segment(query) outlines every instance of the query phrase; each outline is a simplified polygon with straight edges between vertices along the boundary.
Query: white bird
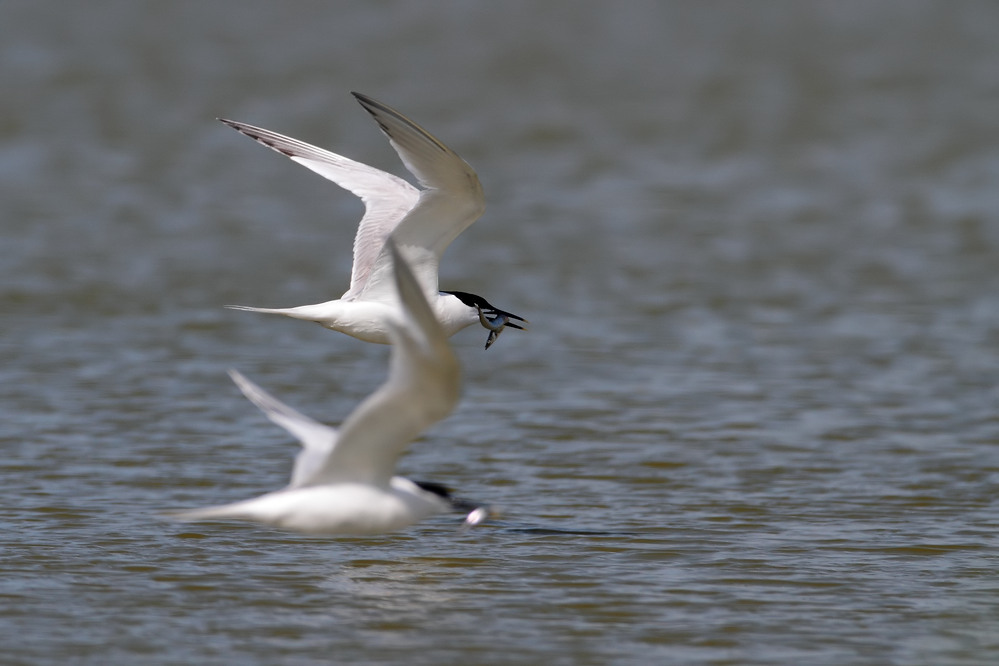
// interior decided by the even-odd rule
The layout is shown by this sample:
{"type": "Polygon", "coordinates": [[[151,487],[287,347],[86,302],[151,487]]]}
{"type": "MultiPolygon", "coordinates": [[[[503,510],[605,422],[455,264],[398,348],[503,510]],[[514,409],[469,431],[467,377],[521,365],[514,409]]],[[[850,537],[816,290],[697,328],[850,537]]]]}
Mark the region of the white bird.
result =
{"type": "Polygon", "coordinates": [[[401,529],[429,516],[451,509],[473,509],[466,519],[466,526],[481,522],[489,513],[487,509],[452,500],[443,485],[415,482],[393,474],[397,460],[414,437],[452,412],[460,394],[460,367],[442,329],[425,300],[418,282],[390,240],[387,245],[402,308],[385,324],[392,346],[388,380],[349,414],[339,430],[320,423],[278,401],[234,370],[229,372],[239,388],[270,420],[295,436],[303,446],[294,463],[290,484],[286,488],[244,501],[172,514],[178,520],[243,519],[310,534],[375,534],[401,529]]]}
{"type": "Polygon", "coordinates": [[[358,93],[351,93],[374,118],[409,171],[417,178],[422,190],[393,175],[298,140],[268,130],[225,119],[220,120],[240,132],[330,180],[361,198],[366,208],[354,240],[351,285],[339,300],[288,308],[266,308],[229,305],[231,309],[277,314],[313,322],[369,342],[388,344],[390,336],[384,323],[386,307],[392,307],[391,262],[385,241],[391,233],[410,265],[447,337],[477,322],[489,330],[485,349],[491,345],[505,327],[525,329],[514,321],[528,323],[521,317],[496,308],[480,296],[460,291],[439,291],[438,278],[439,260],[450,243],[481,216],[485,199],[476,173],[463,159],[422,128],[392,108],[358,93]]]}

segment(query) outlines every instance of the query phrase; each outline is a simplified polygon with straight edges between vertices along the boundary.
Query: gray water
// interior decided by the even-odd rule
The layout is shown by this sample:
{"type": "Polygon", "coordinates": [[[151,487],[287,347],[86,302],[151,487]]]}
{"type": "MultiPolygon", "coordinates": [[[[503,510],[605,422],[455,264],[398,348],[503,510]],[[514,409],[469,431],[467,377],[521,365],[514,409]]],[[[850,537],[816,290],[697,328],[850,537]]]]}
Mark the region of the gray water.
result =
{"type": "Polygon", "coordinates": [[[988,2],[426,3],[11,2],[0,4],[0,397],[1,495],[0,634],[4,663],[389,664],[985,664],[999,656],[999,6],[988,2]],[[411,447],[400,472],[450,485],[465,497],[502,506],[502,519],[465,534],[448,515],[381,538],[309,538],[241,524],[177,525],[156,513],[250,497],[285,484],[295,445],[241,397],[224,372],[235,367],[295,407],[335,425],[385,377],[387,351],[301,322],[223,310],[223,303],[287,306],[333,298],[347,287],[353,230],[362,210],[355,198],[213,120],[221,116],[269,127],[403,175],[398,159],[349,91],[365,92],[410,114],[474,164],[487,191],[488,213],[450,247],[442,267],[442,287],[476,292],[532,321],[530,333],[506,332],[489,352],[477,327],[454,336],[467,381],[459,409],[411,447]]]}

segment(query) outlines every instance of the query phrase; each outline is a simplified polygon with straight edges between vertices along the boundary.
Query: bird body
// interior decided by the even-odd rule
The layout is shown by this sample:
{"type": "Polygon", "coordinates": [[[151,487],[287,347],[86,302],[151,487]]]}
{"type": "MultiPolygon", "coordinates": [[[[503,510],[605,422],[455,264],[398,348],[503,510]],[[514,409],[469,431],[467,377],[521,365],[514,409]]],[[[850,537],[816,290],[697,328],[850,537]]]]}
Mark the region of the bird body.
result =
{"type": "Polygon", "coordinates": [[[476,172],[458,155],[411,120],[390,107],[358,93],[352,93],[362,106],[371,114],[403,162],[421,185],[422,190],[391,174],[287,136],[248,124],[219,119],[238,131],[360,196],[366,209],[355,235],[350,286],[340,299],[291,308],[267,308],[231,305],[232,309],[282,315],[311,321],[366,341],[387,344],[391,338],[379,310],[372,306],[388,304],[395,307],[391,275],[391,258],[385,242],[390,235],[405,258],[448,337],[477,322],[490,331],[485,348],[489,347],[505,327],[523,329],[524,318],[498,309],[478,295],[472,303],[453,292],[439,290],[438,273],[440,258],[452,241],[480,217],[484,209],[484,195],[476,172]]]}
{"type": "MultiPolygon", "coordinates": [[[[362,341],[381,344],[391,344],[388,327],[384,323],[396,308],[390,300],[370,300],[360,299],[348,300],[343,298],[322,303],[285,308],[266,308],[243,306],[227,306],[228,308],[269,314],[280,314],[291,318],[314,322],[328,329],[345,333],[362,341]]],[[[432,311],[448,337],[473,324],[480,323],[479,311],[473,306],[467,305],[451,293],[439,292],[440,296],[428,301],[432,311]]]]}
{"type": "Polygon", "coordinates": [[[229,519],[253,521],[296,532],[317,535],[345,534],[356,535],[371,535],[396,531],[426,518],[449,510],[450,504],[446,498],[421,488],[410,480],[398,476],[392,478],[387,486],[379,487],[361,483],[347,483],[311,486],[276,491],[254,498],[225,505],[193,510],[173,516],[183,520],[222,520],[229,519]]]}
{"type": "MultiPolygon", "coordinates": [[[[310,534],[375,534],[399,529],[452,507],[466,507],[451,500],[442,485],[417,483],[394,474],[395,464],[413,438],[452,412],[460,396],[461,374],[459,364],[441,327],[427,303],[419,284],[392,240],[387,241],[399,308],[384,319],[392,346],[388,379],[354,409],[339,429],[324,425],[290,408],[235,371],[229,371],[238,388],[272,421],[300,440],[302,447],[294,462],[290,483],[283,489],[240,502],[178,513],[171,516],[179,520],[243,519],[310,534]]],[[[481,520],[482,513],[477,510],[469,514],[469,525],[481,520]]]]}

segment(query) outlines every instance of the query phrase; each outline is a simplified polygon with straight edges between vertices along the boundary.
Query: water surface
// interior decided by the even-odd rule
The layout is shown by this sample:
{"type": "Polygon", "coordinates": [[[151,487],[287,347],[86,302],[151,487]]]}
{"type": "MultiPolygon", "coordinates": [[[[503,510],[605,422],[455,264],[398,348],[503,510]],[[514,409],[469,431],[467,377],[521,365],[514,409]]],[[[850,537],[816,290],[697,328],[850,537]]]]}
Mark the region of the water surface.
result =
{"type": "Polygon", "coordinates": [[[0,637],[8,663],[394,663],[983,664],[999,656],[999,509],[999,83],[999,10],[986,3],[686,3],[320,4],[98,2],[80,6],[8,1],[0,11],[0,78],[5,98],[0,134],[0,434],[3,495],[0,637]],[[245,525],[178,525],[156,519],[157,512],[249,497],[284,484],[295,446],[246,402],[224,374],[232,366],[306,413],[336,424],[384,378],[387,350],[304,324],[223,310],[222,304],[295,305],[330,298],[346,289],[358,203],[349,195],[212,120],[218,115],[269,127],[402,174],[397,158],[348,91],[362,91],[410,113],[475,165],[487,191],[488,213],[450,248],[442,268],[442,287],[472,291],[533,321],[530,334],[507,333],[486,353],[483,331],[469,329],[453,339],[465,366],[466,388],[460,409],[411,448],[402,473],[449,484],[465,496],[503,506],[503,519],[465,534],[449,516],[379,539],[308,538],[245,525]]]}

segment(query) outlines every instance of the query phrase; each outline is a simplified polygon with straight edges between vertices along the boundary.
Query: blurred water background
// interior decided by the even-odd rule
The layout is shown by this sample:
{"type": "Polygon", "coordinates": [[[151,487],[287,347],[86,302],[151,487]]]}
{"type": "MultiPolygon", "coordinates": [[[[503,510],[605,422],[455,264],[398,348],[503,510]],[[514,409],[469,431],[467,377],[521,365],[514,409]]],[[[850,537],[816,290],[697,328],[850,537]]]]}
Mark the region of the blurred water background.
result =
{"type": "Polygon", "coordinates": [[[591,664],[985,664],[999,657],[999,7],[990,2],[260,2],[7,2],[0,5],[0,475],[0,642],[5,664],[504,663],[591,664]],[[442,265],[442,288],[470,290],[532,320],[530,334],[508,332],[486,353],[477,327],[454,336],[467,378],[462,406],[412,447],[400,470],[505,508],[502,520],[464,534],[450,515],[380,539],[308,538],[246,525],[175,525],[155,513],[249,497],[285,484],[295,445],[241,397],[224,372],[233,366],[307,414],[336,424],[385,377],[387,350],[300,322],[224,310],[223,303],[288,306],[334,298],[346,288],[359,203],[353,196],[217,123],[217,115],[271,128],[402,175],[405,169],[349,90],[363,92],[403,110],[476,167],[489,200],[486,215],[451,246],[442,265]]]}

